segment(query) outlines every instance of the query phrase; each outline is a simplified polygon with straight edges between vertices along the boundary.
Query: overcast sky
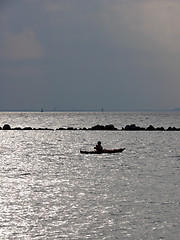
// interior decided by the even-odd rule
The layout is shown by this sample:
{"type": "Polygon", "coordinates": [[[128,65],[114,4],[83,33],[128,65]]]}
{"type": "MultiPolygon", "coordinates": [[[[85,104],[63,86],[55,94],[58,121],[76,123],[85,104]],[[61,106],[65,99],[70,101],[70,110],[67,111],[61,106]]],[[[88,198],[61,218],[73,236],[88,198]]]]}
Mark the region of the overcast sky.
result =
{"type": "Polygon", "coordinates": [[[0,0],[0,109],[13,110],[17,109],[36,110],[43,108],[47,110],[97,110],[103,108],[107,110],[167,109],[180,108],[180,0],[175,0],[0,0]]]}

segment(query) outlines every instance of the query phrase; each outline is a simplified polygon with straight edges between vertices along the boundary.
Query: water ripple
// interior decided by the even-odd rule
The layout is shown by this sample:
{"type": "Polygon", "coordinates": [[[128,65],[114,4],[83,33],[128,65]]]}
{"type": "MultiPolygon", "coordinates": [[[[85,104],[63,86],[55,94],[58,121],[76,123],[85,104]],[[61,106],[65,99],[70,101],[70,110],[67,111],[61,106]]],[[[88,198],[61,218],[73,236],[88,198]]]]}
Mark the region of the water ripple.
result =
{"type": "Polygon", "coordinates": [[[1,182],[0,195],[0,238],[15,240],[25,239],[29,240],[82,239],[121,239],[125,240],[154,239],[171,239],[175,240],[179,239],[180,233],[179,208],[180,204],[179,171],[179,135],[171,133],[119,132],[69,132],[65,131],[49,132],[45,131],[35,132],[1,131],[1,154],[0,177],[1,182]],[[114,146],[120,147],[125,145],[126,149],[122,154],[105,155],[81,155],[78,150],[82,147],[90,150],[99,139],[102,139],[103,145],[110,148],[114,146]]]}

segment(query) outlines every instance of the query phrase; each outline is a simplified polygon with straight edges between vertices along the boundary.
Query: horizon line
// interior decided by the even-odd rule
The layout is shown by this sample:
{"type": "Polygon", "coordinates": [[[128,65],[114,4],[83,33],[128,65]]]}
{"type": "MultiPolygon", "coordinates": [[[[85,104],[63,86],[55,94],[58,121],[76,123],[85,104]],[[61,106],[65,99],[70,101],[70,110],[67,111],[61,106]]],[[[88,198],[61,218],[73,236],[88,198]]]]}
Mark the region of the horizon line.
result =
{"type": "Polygon", "coordinates": [[[166,109],[116,109],[108,110],[110,109],[105,110],[104,107],[102,111],[102,109],[69,109],[48,109],[41,108],[40,110],[38,109],[0,109],[0,112],[42,112],[42,113],[45,112],[103,112],[101,113],[106,112],[159,112],[176,111],[180,111],[180,108],[166,109]],[[41,110],[43,109],[43,111],[41,110]]]}

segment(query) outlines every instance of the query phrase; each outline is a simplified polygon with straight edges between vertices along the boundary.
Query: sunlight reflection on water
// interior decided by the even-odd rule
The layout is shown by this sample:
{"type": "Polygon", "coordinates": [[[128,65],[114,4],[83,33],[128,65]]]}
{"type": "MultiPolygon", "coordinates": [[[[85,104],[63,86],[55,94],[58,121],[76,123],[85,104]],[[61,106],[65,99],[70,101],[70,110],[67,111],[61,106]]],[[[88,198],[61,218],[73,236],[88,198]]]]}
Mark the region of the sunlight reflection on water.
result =
{"type": "Polygon", "coordinates": [[[165,239],[177,240],[180,236],[179,227],[180,223],[179,218],[180,193],[179,182],[180,178],[179,171],[180,167],[179,132],[106,132],[74,131],[1,131],[1,154],[0,177],[1,182],[0,195],[0,239],[7,239],[90,239],[131,239],[135,240],[144,239],[165,239]],[[100,138],[104,146],[110,148],[115,147],[127,147],[123,153],[108,155],[83,155],[79,153],[80,148],[91,149],[100,138]]]}

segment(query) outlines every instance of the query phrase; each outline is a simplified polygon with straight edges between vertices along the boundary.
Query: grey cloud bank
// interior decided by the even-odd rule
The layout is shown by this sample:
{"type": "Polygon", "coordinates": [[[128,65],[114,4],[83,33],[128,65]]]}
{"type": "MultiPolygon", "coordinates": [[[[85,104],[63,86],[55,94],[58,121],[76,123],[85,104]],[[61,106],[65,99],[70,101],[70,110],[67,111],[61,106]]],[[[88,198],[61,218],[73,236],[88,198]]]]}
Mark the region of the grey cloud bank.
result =
{"type": "Polygon", "coordinates": [[[179,45],[180,39],[180,29],[178,25],[180,18],[180,2],[175,0],[119,1],[112,0],[86,1],[78,0],[71,1],[43,0],[33,1],[24,0],[10,1],[0,2],[0,27],[1,31],[0,40],[0,101],[1,109],[32,109],[36,110],[41,108],[48,109],[71,110],[75,109],[84,110],[97,110],[103,107],[107,110],[165,109],[180,107],[180,49],[179,45]]]}

